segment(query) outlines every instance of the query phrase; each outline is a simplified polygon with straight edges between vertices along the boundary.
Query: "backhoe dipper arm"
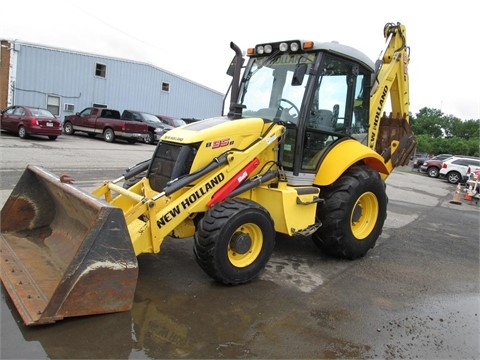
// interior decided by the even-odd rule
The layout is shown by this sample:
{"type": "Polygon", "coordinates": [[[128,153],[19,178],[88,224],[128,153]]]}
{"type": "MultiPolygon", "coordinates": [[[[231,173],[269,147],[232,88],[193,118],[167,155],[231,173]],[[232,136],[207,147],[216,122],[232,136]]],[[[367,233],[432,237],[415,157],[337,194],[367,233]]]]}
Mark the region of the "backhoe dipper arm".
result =
{"type": "Polygon", "coordinates": [[[410,51],[406,44],[406,34],[405,25],[389,23],[384,26],[384,35],[386,39],[386,46],[376,63],[376,67],[370,97],[370,121],[368,141],[368,146],[374,150],[376,149],[381,119],[383,115],[387,99],[389,96],[391,101],[392,115],[398,119],[403,118],[409,124],[409,94],[408,67],[410,51]]]}

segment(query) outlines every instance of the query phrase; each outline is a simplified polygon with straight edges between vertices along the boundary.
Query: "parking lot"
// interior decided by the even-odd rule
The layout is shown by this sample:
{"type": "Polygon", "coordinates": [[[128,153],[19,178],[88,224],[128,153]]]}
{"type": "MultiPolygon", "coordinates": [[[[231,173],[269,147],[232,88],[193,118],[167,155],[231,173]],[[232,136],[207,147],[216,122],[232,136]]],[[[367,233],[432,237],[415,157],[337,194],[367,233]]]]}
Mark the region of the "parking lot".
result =
{"type": "MultiPolygon", "coordinates": [[[[139,256],[139,278],[132,310],[128,312],[66,319],[52,325],[25,327],[2,285],[1,302],[1,359],[77,358],[94,359],[225,358],[312,359],[359,358],[366,359],[425,358],[429,359],[448,358],[479,359],[480,314],[479,253],[480,206],[463,200],[459,205],[450,203],[456,187],[443,180],[430,178],[407,166],[397,170],[387,179],[388,215],[384,230],[376,246],[362,259],[350,261],[332,259],[321,253],[308,237],[290,238],[277,236],[275,251],[263,274],[253,282],[237,287],[222,286],[212,281],[196,264],[190,239],[166,239],[159,254],[139,256]]],[[[117,178],[126,168],[149,158],[156,147],[145,144],[110,143],[84,136],[61,136],[55,142],[44,139],[20,139],[2,132],[0,140],[1,155],[0,200],[3,205],[27,164],[38,165],[56,174],[69,173],[79,188],[90,191],[104,180],[117,178]]]]}

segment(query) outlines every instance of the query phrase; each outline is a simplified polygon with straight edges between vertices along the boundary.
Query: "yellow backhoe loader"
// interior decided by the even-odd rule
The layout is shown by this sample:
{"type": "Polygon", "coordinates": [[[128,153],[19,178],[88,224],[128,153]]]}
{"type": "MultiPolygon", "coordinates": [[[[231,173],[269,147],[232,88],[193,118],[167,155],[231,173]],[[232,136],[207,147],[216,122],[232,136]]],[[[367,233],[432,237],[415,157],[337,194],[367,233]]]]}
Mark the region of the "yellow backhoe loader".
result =
{"type": "Polygon", "coordinates": [[[416,142],[409,125],[408,54],[404,24],[387,23],[384,29],[386,44],[376,64],[358,50],[335,42],[289,41],[259,44],[247,51],[245,60],[238,46],[230,43],[235,55],[227,73],[232,76],[228,114],[175,128],[163,135],[151,159],[117,179],[103,183],[90,194],[37,166],[28,166],[1,211],[1,279],[26,325],[51,323],[67,317],[131,310],[138,275],[137,256],[146,253],[158,253],[165,239],[192,237],[194,254],[200,267],[217,282],[232,285],[244,283],[256,278],[269,260],[274,248],[276,233],[309,236],[326,254],[347,259],[361,258],[374,246],[382,231],[387,211],[387,198],[384,181],[397,165],[406,165],[416,142]],[[147,174],[127,189],[121,184],[143,171],[147,174]],[[391,109],[389,117],[384,112],[389,98],[391,109]]]}

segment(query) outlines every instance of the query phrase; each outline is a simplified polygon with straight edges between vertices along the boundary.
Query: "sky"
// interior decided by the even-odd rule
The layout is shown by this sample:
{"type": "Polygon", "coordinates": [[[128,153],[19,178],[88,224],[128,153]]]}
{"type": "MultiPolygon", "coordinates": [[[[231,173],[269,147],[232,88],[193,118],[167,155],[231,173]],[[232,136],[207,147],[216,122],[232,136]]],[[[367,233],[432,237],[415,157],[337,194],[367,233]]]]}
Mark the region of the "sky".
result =
{"type": "Polygon", "coordinates": [[[473,0],[453,1],[440,0],[436,1],[406,0],[402,1],[354,0],[323,1],[319,0],[245,0],[239,1],[217,0],[176,0],[172,1],[138,0],[17,0],[3,1],[0,7],[0,39],[13,40],[147,63],[222,93],[227,91],[231,78],[225,74],[234,54],[229,42],[234,42],[243,50],[263,42],[298,39],[321,41],[336,41],[357,48],[375,61],[384,48],[383,26],[388,22],[401,23],[406,26],[407,44],[410,48],[410,112],[415,115],[424,107],[439,109],[446,115],[454,116],[463,120],[480,119],[480,55],[477,2],[473,0]]]}

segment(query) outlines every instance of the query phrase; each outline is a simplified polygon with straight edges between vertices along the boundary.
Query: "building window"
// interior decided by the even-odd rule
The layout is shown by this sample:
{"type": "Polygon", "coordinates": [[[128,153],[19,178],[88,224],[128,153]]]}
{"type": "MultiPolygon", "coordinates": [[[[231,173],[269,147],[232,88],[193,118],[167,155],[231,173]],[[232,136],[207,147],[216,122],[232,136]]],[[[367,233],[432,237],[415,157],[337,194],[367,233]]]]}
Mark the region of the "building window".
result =
{"type": "Polygon", "coordinates": [[[47,95],[47,109],[53,114],[57,116],[60,115],[60,98],[59,96],[47,95]]]}
{"type": "Polygon", "coordinates": [[[162,91],[167,92],[171,91],[170,90],[170,84],[167,82],[162,82],[162,91]]]}
{"type": "Polygon", "coordinates": [[[105,78],[106,76],[106,64],[96,63],[95,70],[95,75],[96,77],[100,77],[105,78]]]}
{"type": "Polygon", "coordinates": [[[72,112],[73,114],[75,107],[74,109],[74,104],[66,103],[64,103],[64,111],[67,112],[72,112]]]}

